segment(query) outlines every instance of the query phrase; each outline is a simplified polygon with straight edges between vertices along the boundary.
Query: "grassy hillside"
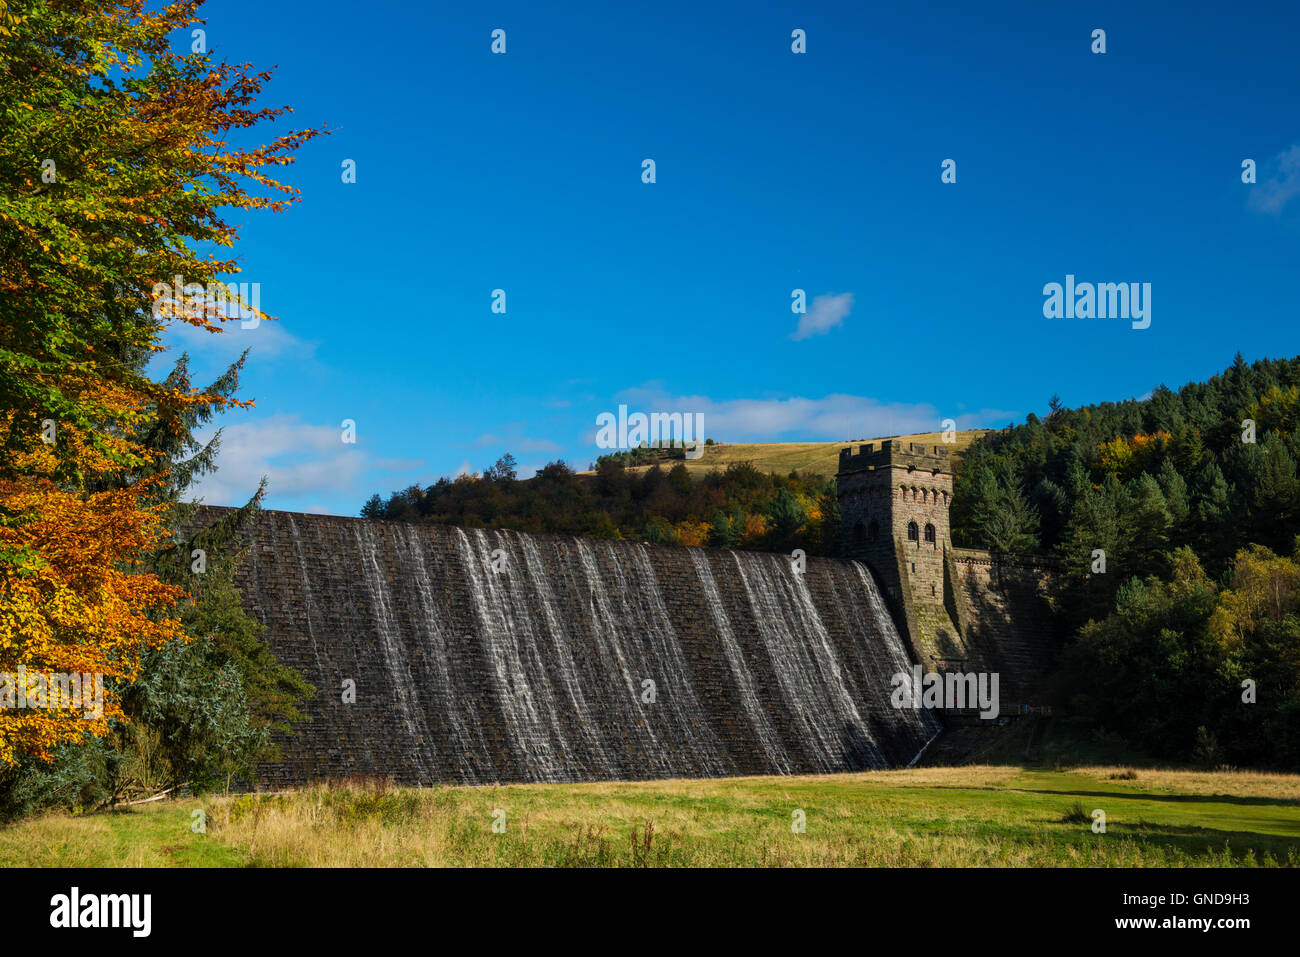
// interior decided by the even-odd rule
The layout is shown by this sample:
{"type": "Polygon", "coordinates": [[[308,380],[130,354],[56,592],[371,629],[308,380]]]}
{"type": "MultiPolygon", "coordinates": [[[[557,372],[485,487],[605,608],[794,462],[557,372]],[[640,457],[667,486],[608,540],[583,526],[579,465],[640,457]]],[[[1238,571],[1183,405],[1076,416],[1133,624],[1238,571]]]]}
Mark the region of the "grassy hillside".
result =
{"type": "MultiPolygon", "coordinates": [[[[882,438],[857,440],[853,442],[753,443],[722,444],[705,447],[702,458],[683,462],[691,473],[703,473],[713,469],[723,469],[734,463],[747,462],[763,472],[785,475],[794,470],[832,477],[837,472],[839,453],[842,448],[870,442],[880,443],[882,438]]],[[[991,430],[976,429],[957,432],[955,443],[948,447],[956,453],[963,452],[976,438],[991,430]]],[[[908,442],[931,445],[942,444],[942,433],[933,432],[889,437],[908,442]]],[[[651,465],[630,467],[629,472],[645,471],[651,465]]]]}
{"type": "Polygon", "coordinates": [[[49,815],[0,829],[0,866],[963,866],[1212,866],[1300,864],[1300,776],[1234,772],[1165,771],[1094,767],[1065,771],[999,765],[816,776],[465,788],[391,789],[381,783],[312,788],[287,794],[190,799],[80,817],[49,815]],[[1093,809],[1106,812],[1106,833],[1091,832],[1093,809]],[[206,817],[206,833],[194,834],[191,827],[197,809],[206,817]],[[505,833],[493,833],[494,812],[504,811],[505,833]],[[795,812],[803,812],[805,832],[792,833],[795,812]]]}

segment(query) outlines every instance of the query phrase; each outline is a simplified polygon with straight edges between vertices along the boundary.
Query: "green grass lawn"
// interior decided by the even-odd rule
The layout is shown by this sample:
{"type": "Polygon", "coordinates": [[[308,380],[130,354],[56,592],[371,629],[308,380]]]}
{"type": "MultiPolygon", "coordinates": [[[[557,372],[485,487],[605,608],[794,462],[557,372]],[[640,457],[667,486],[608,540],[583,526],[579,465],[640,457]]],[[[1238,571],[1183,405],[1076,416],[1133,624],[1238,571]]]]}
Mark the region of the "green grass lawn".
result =
{"type": "Polygon", "coordinates": [[[187,799],[80,817],[46,815],[0,829],[0,866],[16,866],[1094,866],[1295,865],[1300,862],[1300,776],[1232,772],[1138,771],[1136,779],[1120,778],[1121,769],[1028,770],[1006,765],[819,776],[465,788],[393,789],[380,783],[310,788],[286,794],[187,799]],[[1096,808],[1106,813],[1106,834],[1092,833],[1090,814],[1096,808]],[[206,832],[193,833],[193,811],[204,811],[206,832]],[[792,832],[795,811],[803,814],[804,833],[792,832]],[[493,820],[504,820],[504,833],[494,833],[493,820]],[[1084,817],[1070,820],[1076,802],[1084,817]]]}

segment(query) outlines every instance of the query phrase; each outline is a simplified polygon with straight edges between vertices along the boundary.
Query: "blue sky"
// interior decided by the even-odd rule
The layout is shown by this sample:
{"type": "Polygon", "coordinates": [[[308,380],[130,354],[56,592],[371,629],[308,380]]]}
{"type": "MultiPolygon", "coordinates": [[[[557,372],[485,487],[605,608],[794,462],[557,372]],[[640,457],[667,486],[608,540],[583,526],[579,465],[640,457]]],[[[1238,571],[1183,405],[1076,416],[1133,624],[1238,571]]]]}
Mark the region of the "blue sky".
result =
{"type": "Polygon", "coordinates": [[[1300,73],[1293,50],[1300,15],[1291,3],[1231,6],[1024,3],[976,4],[551,4],[297,3],[209,0],[207,41],[217,57],[277,67],[264,102],[294,106],[293,124],[333,130],[305,146],[283,178],[303,191],[291,211],[247,218],[237,253],[275,323],[211,338],[172,337],[209,374],[245,345],[253,350],[242,392],[257,408],[224,416],[222,468],[200,488],[209,504],[238,504],[267,473],[270,507],[355,514],[368,495],[485,467],[510,450],[527,473],[558,457],[581,469],[596,458],[595,416],[618,410],[703,412],[706,435],[721,441],[837,440],[934,429],[947,417],[964,426],[1002,426],[1044,409],[1054,392],[1070,405],[1136,396],[1214,374],[1239,350],[1249,359],[1296,355],[1300,234],[1300,73]],[[1151,283],[1151,327],[1140,331],[1123,320],[1044,319],[1044,284],[1081,281],[1151,283]],[[791,313],[793,289],[806,290],[811,315],[791,313]],[[1244,158],[1257,161],[1257,184],[1240,181],[1244,158]],[[793,29],[806,30],[807,53],[791,53],[793,29]],[[506,314],[491,313],[492,290],[506,290],[506,314]],[[489,51],[495,28],[506,30],[506,54],[489,51]],[[941,162],[955,159],[957,182],[941,183],[941,162]],[[341,442],[342,420],[356,421],[357,443],[341,442]],[[1106,30],[1106,54],[1090,52],[1096,28],[1106,30]],[[343,160],[356,160],[357,182],[342,183],[343,160]],[[656,183],[642,183],[643,159],[656,161],[656,183]]]}

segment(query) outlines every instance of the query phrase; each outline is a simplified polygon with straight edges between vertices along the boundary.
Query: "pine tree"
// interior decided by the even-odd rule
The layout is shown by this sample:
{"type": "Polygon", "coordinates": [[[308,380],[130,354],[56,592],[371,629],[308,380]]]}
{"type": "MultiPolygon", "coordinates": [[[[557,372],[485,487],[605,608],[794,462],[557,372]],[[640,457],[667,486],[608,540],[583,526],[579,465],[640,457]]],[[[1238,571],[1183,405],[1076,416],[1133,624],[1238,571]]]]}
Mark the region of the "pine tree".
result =
{"type": "Polygon", "coordinates": [[[712,547],[733,549],[738,547],[741,535],[745,526],[744,514],[738,507],[734,507],[731,515],[720,510],[715,512],[710,524],[710,531],[708,537],[708,544],[712,547]]]}
{"type": "Polygon", "coordinates": [[[1232,492],[1218,463],[1211,462],[1204,467],[1197,477],[1196,483],[1194,533],[1197,553],[1203,558],[1206,569],[1212,574],[1217,574],[1227,565],[1235,548],[1234,522],[1231,502],[1232,492]]]}
{"type": "Polygon", "coordinates": [[[1004,463],[997,473],[987,468],[977,474],[973,497],[973,523],[983,546],[993,551],[1009,553],[1026,553],[1035,551],[1039,545],[1038,531],[1039,521],[1037,513],[1030,505],[1019,487],[1009,464],[1004,463]]]}
{"type": "Polygon", "coordinates": [[[819,554],[826,556],[835,556],[840,554],[842,533],[842,520],[836,486],[830,481],[818,497],[818,507],[822,517],[818,547],[819,554]]]}
{"type": "Polygon", "coordinates": [[[1132,573],[1145,577],[1154,574],[1162,577],[1167,572],[1165,554],[1169,546],[1169,536],[1172,520],[1164,494],[1159,483],[1153,476],[1144,472],[1135,478],[1127,488],[1127,499],[1132,509],[1126,517],[1132,528],[1131,537],[1132,573]]]}
{"type": "Polygon", "coordinates": [[[1252,447],[1247,459],[1248,481],[1247,486],[1250,490],[1250,502],[1249,541],[1283,551],[1291,540],[1300,507],[1300,484],[1297,480],[1295,463],[1285,443],[1276,433],[1270,432],[1260,443],[1252,447]]]}
{"type": "Polygon", "coordinates": [[[787,551],[797,547],[801,543],[800,534],[807,519],[806,509],[796,496],[785,488],[781,488],[768,511],[771,522],[770,530],[772,545],[776,550],[787,551]]]}
{"type": "Polygon", "coordinates": [[[1187,484],[1170,458],[1166,458],[1162,464],[1158,479],[1161,490],[1164,496],[1170,519],[1170,533],[1176,545],[1189,545],[1188,523],[1191,509],[1187,484]]]}
{"type": "Polygon", "coordinates": [[[1087,489],[1076,504],[1057,550],[1064,571],[1059,586],[1059,610],[1067,622],[1076,627],[1086,621],[1103,617],[1111,610],[1113,596],[1120,580],[1132,575],[1132,569],[1127,567],[1126,543],[1129,538],[1122,525],[1114,489],[1087,489]]]}

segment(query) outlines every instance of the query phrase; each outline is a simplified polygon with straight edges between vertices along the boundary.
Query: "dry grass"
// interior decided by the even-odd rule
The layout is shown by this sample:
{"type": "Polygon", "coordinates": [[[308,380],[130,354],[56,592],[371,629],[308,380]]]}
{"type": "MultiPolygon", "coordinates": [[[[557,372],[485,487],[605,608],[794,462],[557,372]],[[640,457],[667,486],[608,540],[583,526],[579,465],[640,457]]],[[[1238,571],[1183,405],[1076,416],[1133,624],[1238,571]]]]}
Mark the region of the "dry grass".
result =
{"type": "MultiPolygon", "coordinates": [[[[704,446],[702,458],[682,461],[690,474],[705,473],[714,469],[724,469],[732,463],[747,462],[763,472],[785,475],[792,471],[833,476],[837,473],[840,450],[846,446],[883,441],[879,438],[848,442],[768,443],[741,443],[704,446]]],[[[956,436],[956,442],[946,447],[959,455],[978,437],[990,430],[960,430],[956,436]]],[[[933,432],[891,437],[907,442],[929,445],[942,445],[942,433],[933,432]]],[[[629,467],[628,472],[645,471],[652,465],[629,467]]],[[[662,465],[666,468],[679,463],[673,461],[662,465]]]]}
{"type": "MultiPolygon", "coordinates": [[[[1288,795],[1300,786],[1300,777],[1281,782],[1271,775],[1191,777],[1181,793],[1255,796],[1247,809],[1233,803],[1150,800],[1139,781],[1109,782],[1110,767],[1097,773],[1032,771],[1007,766],[973,766],[820,776],[396,790],[375,782],[310,788],[293,795],[223,799],[214,804],[210,820],[217,839],[245,850],[253,864],[273,866],[1166,866],[1295,863],[1300,852],[1300,810],[1274,806],[1255,790],[1262,785],[1288,795]],[[1110,831],[1099,836],[1068,814],[1073,806],[1106,808],[1110,831]],[[803,811],[807,829],[799,834],[791,830],[794,811],[803,811]],[[505,811],[505,833],[493,833],[494,811],[505,811]]],[[[1162,795],[1177,785],[1163,775],[1149,784],[1162,795]]]]}
{"type": "Polygon", "coordinates": [[[1105,766],[1066,772],[1005,766],[970,766],[813,776],[481,787],[395,788],[382,781],[350,781],[282,793],[178,800],[85,818],[46,816],[0,830],[0,864],[107,866],[592,866],[601,867],[690,866],[1162,866],[1295,865],[1300,863],[1300,776],[1236,772],[1137,771],[1136,779],[1113,778],[1124,769],[1105,766]],[[1106,810],[1107,834],[1093,834],[1089,823],[1094,808],[1106,810]],[[190,833],[194,810],[206,812],[207,833],[190,833]],[[791,830],[801,811],[804,831],[791,830]],[[502,811],[504,833],[493,828],[502,811]]]}
{"type": "Polygon", "coordinates": [[[1072,769],[1075,773],[1135,784],[1147,791],[1162,791],[1201,795],[1225,795],[1239,797],[1265,798],[1281,802],[1290,801],[1300,802],[1300,775],[1272,772],[1226,769],[1216,771],[1196,770],[1137,769],[1115,766],[1086,766],[1072,769]],[[1135,774],[1132,778],[1122,777],[1127,771],[1135,774]]]}

